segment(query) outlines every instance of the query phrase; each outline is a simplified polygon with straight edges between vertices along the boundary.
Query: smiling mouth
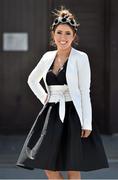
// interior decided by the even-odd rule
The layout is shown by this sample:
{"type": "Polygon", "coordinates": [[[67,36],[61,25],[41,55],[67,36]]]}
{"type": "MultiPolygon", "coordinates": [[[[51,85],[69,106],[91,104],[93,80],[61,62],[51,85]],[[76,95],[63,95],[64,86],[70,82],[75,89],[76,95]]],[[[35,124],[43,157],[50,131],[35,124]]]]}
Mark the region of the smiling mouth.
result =
{"type": "Polygon", "coordinates": [[[61,45],[63,45],[67,44],[67,42],[60,42],[61,45]]]}

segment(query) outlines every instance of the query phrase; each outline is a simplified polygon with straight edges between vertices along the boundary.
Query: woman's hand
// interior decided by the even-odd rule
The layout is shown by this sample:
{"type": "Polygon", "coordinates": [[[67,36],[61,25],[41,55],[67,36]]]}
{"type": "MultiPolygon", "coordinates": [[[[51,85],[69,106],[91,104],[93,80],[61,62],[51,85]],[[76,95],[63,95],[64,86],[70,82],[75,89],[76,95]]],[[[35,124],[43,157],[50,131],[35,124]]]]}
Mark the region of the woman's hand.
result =
{"type": "Polygon", "coordinates": [[[81,137],[84,138],[86,138],[90,135],[91,131],[92,130],[82,129],[81,133],[81,137]]]}
{"type": "Polygon", "coordinates": [[[43,102],[46,103],[48,96],[47,94],[45,101],[43,102]]]}

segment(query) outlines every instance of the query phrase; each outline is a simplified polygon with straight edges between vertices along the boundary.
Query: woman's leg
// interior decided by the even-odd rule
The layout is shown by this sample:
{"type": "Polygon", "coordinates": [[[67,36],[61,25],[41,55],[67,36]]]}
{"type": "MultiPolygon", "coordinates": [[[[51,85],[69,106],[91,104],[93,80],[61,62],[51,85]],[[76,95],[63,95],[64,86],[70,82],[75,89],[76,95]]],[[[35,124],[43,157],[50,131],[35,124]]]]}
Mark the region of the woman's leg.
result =
{"type": "Polygon", "coordinates": [[[62,175],[59,171],[45,170],[45,172],[49,180],[52,179],[59,179],[63,180],[64,179],[62,175]]]}
{"type": "Polygon", "coordinates": [[[68,179],[73,179],[74,180],[75,179],[80,180],[81,178],[80,171],[68,171],[67,173],[68,179]]]}

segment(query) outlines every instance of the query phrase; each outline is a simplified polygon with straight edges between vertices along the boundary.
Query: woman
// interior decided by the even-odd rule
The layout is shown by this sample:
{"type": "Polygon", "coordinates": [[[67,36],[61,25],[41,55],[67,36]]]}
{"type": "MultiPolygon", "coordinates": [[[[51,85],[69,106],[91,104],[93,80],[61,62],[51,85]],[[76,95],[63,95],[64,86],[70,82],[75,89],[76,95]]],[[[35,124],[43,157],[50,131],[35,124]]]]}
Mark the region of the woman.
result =
{"type": "Polygon", "coordinates": [[[38,64],[31,73],[28,78],[28,83],[31,89],[37,97],[42,102],[43,106],[41,111],[38,115],[29,133],[17,162],[17,166],[32,169],[37,168],[44,169],[46,174],[49,179],[63,179],[62,175],[60,171],[67,171],[68,179],[80,179],[80,171],[88,171],[108,167],[107,159],[104,150],[102,142],[95,124],[92,120],[92,115],[90,95],[90,81],[91,77],[88,57],[86,53],[77,50],[72,47],[72,45],[76,38],[79,24],[76,22],[75,17],[67,10],[62,8],[54,15],[56,16],[51,27],[52,35],[53,40],[57,48],[57,50],[45,53],[38,64]],[[39,82],[43,77],[47,92],[44,89],[39,82]]]}

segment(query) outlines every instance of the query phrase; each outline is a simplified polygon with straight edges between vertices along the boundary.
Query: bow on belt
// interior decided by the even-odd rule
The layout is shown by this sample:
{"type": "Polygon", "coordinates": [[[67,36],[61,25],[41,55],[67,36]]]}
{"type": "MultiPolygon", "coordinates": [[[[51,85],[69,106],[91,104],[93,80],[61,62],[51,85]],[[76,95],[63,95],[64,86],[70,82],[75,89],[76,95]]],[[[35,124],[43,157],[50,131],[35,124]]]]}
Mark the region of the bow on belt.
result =
{"type": "Polygon", "coordinates": [[[50,94],[48,102],[55,102],[55,103],[59,102],[59,115],[62,122],[64,121],[65,113],[65,102],[70,101],[72,100],[70,96],[69,90],[67,85],[51,85],[50,87],[49,85],[49,90],[50,94]]]}

